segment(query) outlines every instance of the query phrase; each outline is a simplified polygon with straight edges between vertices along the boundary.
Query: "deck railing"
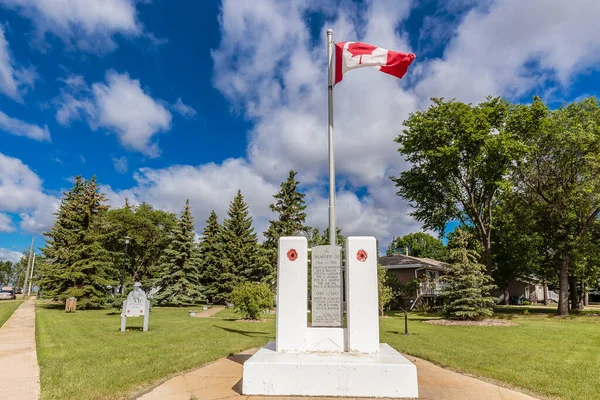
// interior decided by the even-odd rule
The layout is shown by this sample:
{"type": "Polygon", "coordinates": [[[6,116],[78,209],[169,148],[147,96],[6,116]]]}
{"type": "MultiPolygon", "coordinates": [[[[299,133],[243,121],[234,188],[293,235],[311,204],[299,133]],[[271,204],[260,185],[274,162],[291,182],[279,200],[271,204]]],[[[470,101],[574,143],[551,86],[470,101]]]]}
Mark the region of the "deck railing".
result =
{"type": "Polygon", "coordinates": [[[449,285],[446,283],[438,281],[426,281],[420,283],[419,288],[419,295],[424,296],[437,296],[441,294],[441,292],[445,290],[449,285]]]}

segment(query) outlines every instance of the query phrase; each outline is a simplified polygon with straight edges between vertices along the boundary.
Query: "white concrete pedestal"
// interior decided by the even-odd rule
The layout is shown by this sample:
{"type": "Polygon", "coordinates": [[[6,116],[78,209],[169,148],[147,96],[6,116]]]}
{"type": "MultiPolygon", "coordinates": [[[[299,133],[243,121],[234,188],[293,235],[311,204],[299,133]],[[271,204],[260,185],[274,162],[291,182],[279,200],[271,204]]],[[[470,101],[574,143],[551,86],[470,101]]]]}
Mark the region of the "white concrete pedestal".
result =
{"type": "Polygon", "coordinates": [[[418,398],[417,367],[395,350],[385,343],[380,344],[379,353],[369,354],[341,353],[292,353],[276,352],[275,342],[270,342],[243,364],[243,395],[250,395],[362,397],[418,398]]]}

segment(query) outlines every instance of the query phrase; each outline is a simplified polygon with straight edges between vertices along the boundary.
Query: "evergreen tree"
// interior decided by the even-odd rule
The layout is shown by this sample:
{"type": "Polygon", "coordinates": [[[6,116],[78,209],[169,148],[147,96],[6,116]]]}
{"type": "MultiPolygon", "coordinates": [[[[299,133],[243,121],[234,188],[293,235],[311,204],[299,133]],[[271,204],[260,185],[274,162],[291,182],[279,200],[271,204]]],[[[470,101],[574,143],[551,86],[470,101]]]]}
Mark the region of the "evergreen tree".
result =
{"type": "Polygon", "coordinates": [[[106,236],[105,221],[108,206],[104,205],[105,197],[99,190],[94,176],[88,182],[78,175],[72,189],[63,196],[52,230],[44,234],[47,238],[45,247],[42,251],[47,261],[39,269],[39,282],[45,293],[55,300],[64,300],[69,297],[76,297],[80,308],[104,306],[107,296],[107,286],[113,284],[114,271],[110,262],[110,255],[103,245],[106,236]]]}
{"type": "Polygon", "coordinates": [[[240,190],[229,205],[228,216],[224,221],[222,233],[222,260],[221,269],[216,281],[220,291],[215,300],[219,302],[229,301],[231,292],[238,283],[244,281],[260,282],[267,276],[269,272],[264,263],[260,261],[259,247],[257,241],[257,237],[252,226],[252,218],[249,214],[247,205],[244,201],[242,194],[240,190]]]}
{"type": "Polygon", "coordinates": [[[444,305],[442,311],[443,315],[449,319],[466,320],[476,320],[493,314],[493,307],[497,300],[489,294],[496,286],[492,284],[493,279],[485,273],[487,267],[477,262],[479,256],[475,250],[469,250],[469,244],[470,234],[458,228],[453,238],[455,242],[450,253],[451,264],[448,273],[440,279],[448,284],[448,288],[443,291],[444,305]]]}
{"type": "MultiPolygon", "coordinates": [[[[319,228],[306,227],[305,230],[309,248],[315,246],[326,245],[330,245],[329,238],[329,227],[325,228],[325,229],[321,235],[319,228]]],[[[341,233],[341,229],[337,227],[336,232],[337,235],[336,240],[336,245],[343,247],[345,246],[345,237],[341,233]]]]}
{"type": "Polygon", "coordinates": [[[171,241],[162,258],[160,276],[155,283],[161,289],[153,296],[159,304],[170,303],[177,305],[193,303],[201,298],[200,273],[200,257],[198,245],[194,243],[194,221],[188,199],[171,233],[171,241]]]}
{"type": "Polygon", "coordinates": [[[262,245],[260,263],[266,261],[268,267],[270,271],[269,275],[266,279],[267,283],[272,284],[276,281],[277,255],[278,241],[281,236],[297,236],[302,234],[306,229],[305,224],[306,214],[304,211],[306,207],[304,200],[305,194],[298,191],[299,182],[295,180],[297,172],[290,170],[287,180],[281,183],[279,192],[274,195],[275,202],[270,205],[270,210],[278,215],[278,219],[270,221],[269,228],[264,232],[265,240],[262,245]]]}
{"type": "Polygon", "coordinates": [[[211,301],[218,297],[219,294],[226,291],[219,287],[222,264],[221,260],[222,250],[221,236],[222,232],[222,228],[218,221],[217,215],[213,209],[206,223],[199,246],[200,253],[201,281],[204,295],[211,301]]]}

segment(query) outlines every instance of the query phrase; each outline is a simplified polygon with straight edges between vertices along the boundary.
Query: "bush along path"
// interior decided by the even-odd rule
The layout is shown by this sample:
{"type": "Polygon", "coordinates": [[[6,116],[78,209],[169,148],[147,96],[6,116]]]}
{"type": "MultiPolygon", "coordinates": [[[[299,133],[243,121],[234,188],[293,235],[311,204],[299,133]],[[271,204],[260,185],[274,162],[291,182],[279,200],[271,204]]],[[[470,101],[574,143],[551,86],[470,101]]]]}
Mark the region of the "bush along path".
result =
{"type": "Polygon", "coordinates": [[[0,329],[0,377],[0,398],[27,400],[38,400],[40,393],[39,366],[37,361],[35,333],[35,298],[31,298],[22,303],[0,329]]]}

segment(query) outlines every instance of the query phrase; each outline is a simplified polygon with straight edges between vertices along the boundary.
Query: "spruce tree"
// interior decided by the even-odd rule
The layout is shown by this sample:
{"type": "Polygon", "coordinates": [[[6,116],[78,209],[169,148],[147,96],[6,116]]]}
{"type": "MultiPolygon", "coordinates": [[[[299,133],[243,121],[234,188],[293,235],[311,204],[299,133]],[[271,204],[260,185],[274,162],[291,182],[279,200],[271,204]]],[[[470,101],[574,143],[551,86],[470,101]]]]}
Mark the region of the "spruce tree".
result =
{"type": "Polygon", "coordinates": [[[216,301],[223,302],[229,301],[232,290],[239,282],[248,281],[259,282],[267,276],[269,271],[265,267],[264,263],[260,262],[259,247],[257,241],[257,236],[252,226],[252,218],[249,214],[248,207],[243,198],[240,190],[230,204],[226,219],[224,221],[222,233],[222,265],[217,281],[220,292],[216,301]]]}
{"type": "Polygon", "coordinates": [[[188,199],[186,204],[171,233],[171,241],[169,246],[164,252],[160,268],[161,272],[155,284],[161,289],[153,296],[159,304],[169,303],[177,305],[194,303],[202,297],[200,281],[200,255],[198,246],[194,241],[194,221],[188,199]]]}
{"type": "Polygon", "coordinates": [[[95,177],[88,181],[78,176],[72,189],[65,193],[58,211],[53,228],[45,234],[47,238],[46,245],[42,251],[47,261],[39,271],[40,285],[49,296],[56,300],[64,300],[69,297],[76,297],[80,308],[104,306],[108,295],[107,286],[114,284],[114,269],[110,262],[110,255],[103,245],[106,235],[106,212],[109,208],[105,204],[105,197],[99,190],[95,177]]]}
{"type": "Polygon", "coordinates": [[[299,182],[295,180],[296,172],[291,169],[287,180],[281,183],[279,192],[274,195],[275,202],[270,205],[270,210],[278,215],[278,220],[271,220],[268,230],[264,232],[265,239],[264,243],[264,247],[277,249],[278,241],[281,236],[296,236],[305,231],[306,207],[304,200],[305,195],[297,190],[299,182]]]}
{"type": "Polygon", "coordinates": [[[225,291],[219,287],[222,264],[221,260],[222,250],[222,245],[221,240],[222,228],[218,221],[217,213],[213,210],[206,222],[206,226],[202,234],[202,238],[199,247],[200,253],[201,283],[203,288],[203,292],[206,298],[213,302],[218,298],[220,293],[225,291]]]}
{"type": "Polygon", "coordinates": [[[442,313],[446,318],[461,320],[476,320],[493,314],[493,307],[496,302],[496,298],[490,296],[490,292],[495,288],[492,278],[485,273],[486,267],[478,262],[479,256],[476,251],[469,249],[469,240],[471,235],[459,228],[453,236],[452,248],[450,252],[450,258],[452,262],[446,275],[441,278],[442,282],[446,282],[449,286],[442,291],[444,302],[442,313]]]}
{"type": "Polygon", "coordinates": [[[290,170],[287,180],[281,183],[279,192],[274,195],[275,202],[270,205],[270,210],[278,215],[277,220],[271,220],[268,229],[264,232],[265,240],[262,245],[260,253],[260,260],[256,263],[265,263],[269,273],[265,280],[272,285],[276,280],[277,256],[278,241],[281,236],[296,236],[302,234],[306,229],[305,224],[306,214],[304,211],[306,207],[304,200],[305,194],[298,191],[299,182],[295,179],[297,172],[290,170]]]}

